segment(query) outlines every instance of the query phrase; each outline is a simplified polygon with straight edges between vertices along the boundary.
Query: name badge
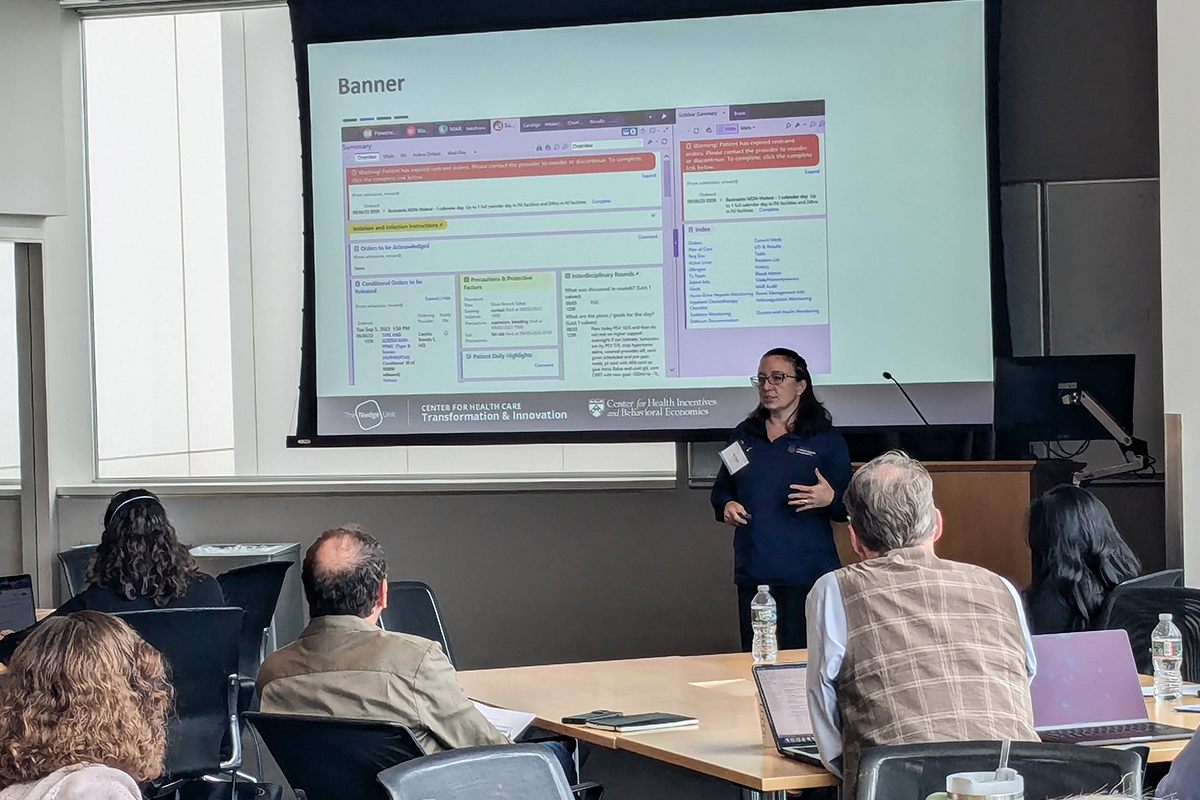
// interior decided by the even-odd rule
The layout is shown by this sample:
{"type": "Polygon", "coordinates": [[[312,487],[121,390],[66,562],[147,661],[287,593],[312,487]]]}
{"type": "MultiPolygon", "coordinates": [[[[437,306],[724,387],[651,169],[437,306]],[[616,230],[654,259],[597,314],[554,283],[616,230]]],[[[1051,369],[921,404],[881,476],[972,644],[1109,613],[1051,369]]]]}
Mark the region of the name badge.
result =
{"type": "Polygon", "coordinates": [[[734,442],[720,452],[719,454],[722,461],[731,475],[735,474],[749,464],[748,458],[742,447],[740,442],[734,442]]]}

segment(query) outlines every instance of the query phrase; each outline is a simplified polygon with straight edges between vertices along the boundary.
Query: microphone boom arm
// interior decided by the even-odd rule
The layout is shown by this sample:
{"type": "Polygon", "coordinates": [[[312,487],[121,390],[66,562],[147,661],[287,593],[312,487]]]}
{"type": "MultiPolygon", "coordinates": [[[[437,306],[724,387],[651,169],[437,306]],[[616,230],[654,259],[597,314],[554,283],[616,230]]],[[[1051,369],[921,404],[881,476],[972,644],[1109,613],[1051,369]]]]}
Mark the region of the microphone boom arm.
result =
{"type": "Polygon", "coordinates": [[[890,372],[884,370],[882,377],[893,382],[902,393],[904,397],[926,426],[930,426],[929,422],[916,404],[909,395],[903,386],[898,380],[894,378],[890,372]]]}

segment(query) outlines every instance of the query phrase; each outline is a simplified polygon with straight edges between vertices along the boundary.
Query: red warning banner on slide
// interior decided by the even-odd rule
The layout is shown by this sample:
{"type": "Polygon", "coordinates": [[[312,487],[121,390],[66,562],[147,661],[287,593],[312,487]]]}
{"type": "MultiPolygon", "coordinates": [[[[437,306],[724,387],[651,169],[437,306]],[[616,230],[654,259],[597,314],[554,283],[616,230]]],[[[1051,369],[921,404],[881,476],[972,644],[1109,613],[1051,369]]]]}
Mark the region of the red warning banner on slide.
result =
{"type": "Polygon", "coordinates": [[[350,168],[346,170],[347,185],[467,179],[599,173],[654,170],[657,157],[651,152],[616,155],[586,155],[550,158],[516,159],[407,165],[403,166],[369,167],[350,168]]]}
{"type": "Polygon", "coordinates": [[[681,160],[683,172],[720,171],[727,170],[814,166],[819,163],[819,138],[814,134],[709,140],[703,141],[684,141],[681,146],[681,160]]]}

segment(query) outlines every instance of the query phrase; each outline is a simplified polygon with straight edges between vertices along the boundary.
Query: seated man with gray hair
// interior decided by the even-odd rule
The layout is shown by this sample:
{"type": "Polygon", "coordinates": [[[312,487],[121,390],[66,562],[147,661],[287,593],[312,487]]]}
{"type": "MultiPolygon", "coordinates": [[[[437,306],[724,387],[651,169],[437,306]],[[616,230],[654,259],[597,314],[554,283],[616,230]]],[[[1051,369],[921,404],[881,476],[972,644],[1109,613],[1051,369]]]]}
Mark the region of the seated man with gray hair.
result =
{"type": "Polygon", "coordinates": [[[1023,608],[1015,588],[1005,579],[981,567],[938,558],[933,549],[943,530],[942,514],[934,505],[931,476],[919,462],[894,450],[874,459],[855,471],[845,495],[852,547],[864,560],[820,577],[807,598],[809,661],[807,673],[809,706],[822,762],[844,780],[846,797],[852,797],[860,755],[866,747],[942,741],[1010,739],[1035,742],[1029,684],[1036,667],[1023,608]]]}

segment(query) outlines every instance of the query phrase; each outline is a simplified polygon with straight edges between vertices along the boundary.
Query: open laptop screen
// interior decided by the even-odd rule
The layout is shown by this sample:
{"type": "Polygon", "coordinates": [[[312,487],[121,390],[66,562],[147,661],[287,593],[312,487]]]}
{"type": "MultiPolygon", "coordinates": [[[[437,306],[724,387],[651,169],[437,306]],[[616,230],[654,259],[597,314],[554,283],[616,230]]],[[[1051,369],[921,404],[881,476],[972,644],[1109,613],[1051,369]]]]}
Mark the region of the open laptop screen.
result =
{"type": "Polygon", "coordinates": [[[754,672],[766,710],[776,737],[780,741],[811,736],[813,732],[806,692],[806,663],[755,665],[754,672]]]}
{"type": "Polygon", "coordinates": [[[1147,713],[1128,637],[1124,630],[1106,630],[1032,637],[1038,670],[1031,686],[1035,728],[1042,729],[1070,726],[1132,722],[1147,720],[1147,713]]]}
{"type": "Polygon", "coordinates": [[[22,630],[34,624],[35,620],[35,612],[31,576],[26,574],[23,575],[0,577],[0,630],[22,630]]]}

